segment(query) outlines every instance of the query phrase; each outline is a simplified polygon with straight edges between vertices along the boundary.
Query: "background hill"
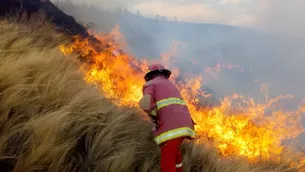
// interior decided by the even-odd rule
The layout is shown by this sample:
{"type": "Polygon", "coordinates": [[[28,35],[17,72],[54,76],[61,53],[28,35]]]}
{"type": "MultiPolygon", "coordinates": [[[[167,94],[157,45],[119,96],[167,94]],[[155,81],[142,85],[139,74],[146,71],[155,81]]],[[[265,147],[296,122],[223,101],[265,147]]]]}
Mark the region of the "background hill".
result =
{"type": "Polygon", "coordinates": [[[126,9],[119,9],[112,11],[103,11],[93,7],[76,5],[69,3],[61,3],[57,5],[68,14],[73,15],[77,20],[87,24],[89,20],[94,23],[92,29],[96,31],[107,32],[117,24],[120,26],[120,30],[125,37],[130,52],[140,58],[144,57],[157,58],[163,53],[169,51],[171,45],[173,41],[180,41],[186,45],[179,45],[179,52],[175,57],[179,62],[180,68],[197,73],[204,73],[204,69],[208,67],[213,67],[218,63],[240,65],[243,69],[242,73],[239,68],[228,71],[222,71],[219,76],[219,80],[213,80],[207,83],[207,87],[212,90],[216,98],[222,97],[233,92],[237,92],[259,99],[264,99],[258,91],[259,87],[255,80],[268,83],[270,88],[269,95],[279,95],[285,93],[290,93],[296,95],[296,102],[286,106],[291,107],[301,101],[305,95],[304,89],[305,85],[305,81],[301,79],[305,72],[304,66],[305,60],[303,57],[305,53],[305,40],[297,37],[286,37],[245,28],[218,24],[200,24],[188,23],[171,19],[166,19],[159,15],[154,19],[141,17],[141,13],[130,12],[126,9]],[[197,65],[193,65],[195,61],[197,65]]]}

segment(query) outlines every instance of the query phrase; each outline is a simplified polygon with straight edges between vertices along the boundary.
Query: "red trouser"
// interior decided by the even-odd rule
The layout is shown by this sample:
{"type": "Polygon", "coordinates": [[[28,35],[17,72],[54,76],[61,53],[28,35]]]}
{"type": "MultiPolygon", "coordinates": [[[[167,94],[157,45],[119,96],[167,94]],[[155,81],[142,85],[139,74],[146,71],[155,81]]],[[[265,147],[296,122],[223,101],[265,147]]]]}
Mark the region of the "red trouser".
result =
{"type": "Polygon", "coordinates": [[[161,145],[161,159],[160,163],[161,167],[161,172],[183,172],[182,161],[182,156],[180,150],[180,146],[184,139],[185,138],[178,138],[176,139],[170,140],[166,142],[164,143],[166,144],[161,145]]]}

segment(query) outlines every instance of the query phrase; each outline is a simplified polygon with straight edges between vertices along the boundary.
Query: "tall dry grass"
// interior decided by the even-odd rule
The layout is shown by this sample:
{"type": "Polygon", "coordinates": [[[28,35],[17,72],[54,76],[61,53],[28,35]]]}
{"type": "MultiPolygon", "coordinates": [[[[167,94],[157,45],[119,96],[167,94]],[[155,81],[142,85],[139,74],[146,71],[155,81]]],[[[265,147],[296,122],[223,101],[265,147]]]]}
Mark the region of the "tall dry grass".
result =
{"type": "MultiPolygon", "coordinates": [[[[54,32],[51,26],[45,24],[41,27],[19,24],[13,21],[3,20],[0,24],[0,160],[0,171],[29,172],[35,171],[62,172],[134,172],[159,171],[159,149],[153,141],[151,132],[152,124],[148,121],[144,120],[137,109],[127,109],[116,106],[102,96],[97,88],[86,83],[78,69],[79,67],[72,57],[66,57],[58,50],[58,46],[68,41],[65,36],[54,32]]],[[[259,165],[251,166],[244,161],[232,159],[221,160],[218,155],[213,149],[203,145],[186,142],[182,147],[184,158],[184,170],[188,172],[192,171],[205,172],[237,172],[260,171],[280,171],[288,168],[277,169],[279,165],[259,165]]]]}

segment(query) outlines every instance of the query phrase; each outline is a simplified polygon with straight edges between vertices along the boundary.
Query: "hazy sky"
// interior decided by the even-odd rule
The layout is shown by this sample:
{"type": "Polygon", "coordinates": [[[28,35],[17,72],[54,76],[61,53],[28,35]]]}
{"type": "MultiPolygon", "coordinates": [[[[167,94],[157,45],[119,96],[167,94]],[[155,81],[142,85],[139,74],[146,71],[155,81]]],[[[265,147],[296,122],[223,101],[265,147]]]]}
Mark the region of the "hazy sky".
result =
{"type": "Polygon", "coordinates": [[[181,20],[193,22],[203,22],[218,23],[250,27],[258,29],[263,29],[268,31],[285,33],[289,32],[292,33],[303,34],[305,27],[305,13],[303,12],[305,9],[305,0],[84,0],[71,0],[75,2],[82,2],[88,4],[93,4],[98,7],[111,8],[119,6],[126,7],[132,11],[136,11],[139,9],[144,16],[153,17],[157,14],[172,18],[176,16],[181,20]]]}

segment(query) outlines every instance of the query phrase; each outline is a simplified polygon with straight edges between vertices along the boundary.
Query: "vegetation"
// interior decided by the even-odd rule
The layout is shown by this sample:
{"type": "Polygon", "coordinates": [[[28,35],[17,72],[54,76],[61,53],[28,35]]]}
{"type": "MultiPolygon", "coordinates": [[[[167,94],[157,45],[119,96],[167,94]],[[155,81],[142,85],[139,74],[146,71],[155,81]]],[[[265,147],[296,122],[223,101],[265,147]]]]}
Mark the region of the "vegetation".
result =
{"type": "MultiPolygon", "coordinates": [[[[104,98],[96,87],[85,82],[73,55],[66,58],[57,48],[69,40],[66,36],[55,32],[52,26],[41,22],[28,24],[17,23],[11,20],[1,20],[0,25],[0,113],[0,165],[1,171],[27,172],[36,171],[64,172],[81,171],[105,172],[134,171],[159,171],[159,149],[153,141],[151,132],[152,124],[144,118],[137,109],[127,109],[115,106],[112,102],[104,98]]],[[[222,158],[212,147],[208,147],[203,144],[196,144],[192,142],[186,142],[182,147],[185,171],[224,172],[273,171],[297,171],[292,169],[285,163],[276,164],[267,162],[251,165],[245,161],[238,158],[222,158]]]]}

